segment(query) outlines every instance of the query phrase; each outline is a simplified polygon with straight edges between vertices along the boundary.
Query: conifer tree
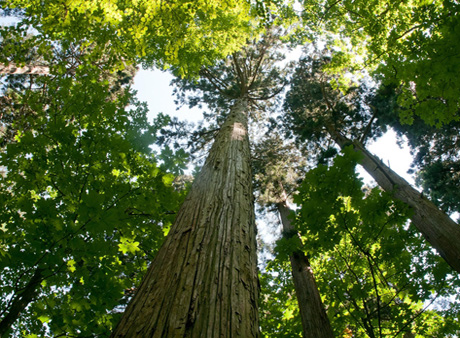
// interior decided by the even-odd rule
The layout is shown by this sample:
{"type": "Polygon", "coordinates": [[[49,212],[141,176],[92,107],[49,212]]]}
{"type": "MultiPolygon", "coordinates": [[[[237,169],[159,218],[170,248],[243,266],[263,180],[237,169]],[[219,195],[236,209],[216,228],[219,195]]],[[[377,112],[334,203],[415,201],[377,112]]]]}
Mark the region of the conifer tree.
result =
{"type": "Polygon", "coordinates": [[[298,182],[301,178],[301,173],[305,168],[306,162],[298,152],[294,144],[284,144],[283,139],[271,131],[262,141],[257,143],[255,149],[256,186],[258,190],[258,203],[267,208],[272,207],[279,215],[281,220],[283,239],[288,242],[292,243],[289,255],[290,267],[302,323],[303,337],[307,338],[322,337],[335,337],[321,299],[321,296],[315,281],[314,272],[307,257],[301,249],[302,245],[293,223],[294,213],[288,205],[288,196],[285,186],[294,191],[297,189],[298,182]]]}
{"type": "Polygon", "coordinates": [[[184,89],[205,89],[201,94],[205,98],[221,98],[212,102],[222,115],[218,116],[223,122],[218,131],[203,167],[194,181],[189,194],[181,208],[164,244],[155,258],[138,291],[126,310],[112,337],[146,337],[185,336],[200,337],[229,336],[258,337],[259,333],[257,304],[258,298],[256,238],[253,200],[251,163],[248,122],[258,101],[266,100],[276,93],[276,68],[269,68],[276,60],[270,50],[275,40],[274,36],[268,35],[255,45],[246,47],[242,52],[236,53],[213,69],[202,69],[203,78],[196,84],[183,79],[184,89]]]}
{"type": "Polygon", "coordinates": [[[324,78],[325,74],[321,72],[321,68],[324,64],[324,59],[319,58],[306,60],[297,70],[290,93],[287,97],[286,108],[289,113],[287,118],[288,132],[296,132],[301,135],[309,135],[321,140],[328,136],[342,148],[351,145],[361,156],[360,163],[384,190],[393,193],[395,197],[410,206],[413,210],[412,221],[414,225],[454,270],[460,273],[460,226],[423,195],[411,186],[406,181],[364,148],[362,142],[372,130],[373,119],[366,110],[362,108],[363,103],[357,91],[352,89],[348,93],[350,97],[346,98],[338,91],[334,91],[324,78]]]}

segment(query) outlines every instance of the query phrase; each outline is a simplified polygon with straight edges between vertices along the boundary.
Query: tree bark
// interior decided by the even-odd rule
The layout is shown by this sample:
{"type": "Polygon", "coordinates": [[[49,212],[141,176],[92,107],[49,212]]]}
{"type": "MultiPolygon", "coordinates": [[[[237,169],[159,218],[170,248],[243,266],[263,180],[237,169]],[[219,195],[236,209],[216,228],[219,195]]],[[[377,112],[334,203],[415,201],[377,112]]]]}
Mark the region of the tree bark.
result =
{"type": "Polygon", "coordinates": [[[449,265],[455,270],[460,273],[460,226],[421,193],[414,188],[405,180],[388,167],[378,158],[366,150],[360,142],[350,140],[342,135],[338,132],[332,130],[331,134],[337,143],[342,148],[348,145],[353,145],[355,151],[359,152],[362,156],[360,164],[375,180],[383,190],[393,193],[395,198],[405,203],[413,209],[412,223],[424,237],[438,252],[449,265]]]}
{"type": "MultiPolygon", "coordinates": [[[[290,255],[292,274],[302,322],[303,334],[303,338],[333,338],[334,336],[332,329],[321,299],[309,261],[303,252],[299,250],[294,252],[290,255]]],[[[297,235],[289,217],[291,211],[287,204],[285,198],[277,204],[277,208],[281,217],[284,235],[289,237],[297,235]]]]}
{"type": "Polygon", "coordinates": [[[136,294],[128,306],[111,337],[259,337],[257,300],[259,291],[257,277],[256,235],[252,189],[252,180],[246,110],[248,105],[246,98],[236,102],[216,138],[205,164],[193,184],[190,192],[178,213],[177,218],[163,245],[152,263],[136,294]]]}
{"type": "Polygon", "coordinates": [[[7,65],[3,64],[0,64],[0,74],[27,74],[48,75],[49,73],[49,67],[47,66],[35,65],[26,65],[22,67],[18,67],[14,64],[11,63],[7,65]]]}
{"type": "Polygon", "coordinates": [[[10,329],[13,324],[18,318],[19,316],[32,301],[37,295],[40,283],[42,280],[42,270],[38,267],[30,280],[24,288],[15,295],[14,299],[9,307],[9,311],[1,321],[0,324],[0,337],[6,337],[5,333],[6,334],[10,329]]]}

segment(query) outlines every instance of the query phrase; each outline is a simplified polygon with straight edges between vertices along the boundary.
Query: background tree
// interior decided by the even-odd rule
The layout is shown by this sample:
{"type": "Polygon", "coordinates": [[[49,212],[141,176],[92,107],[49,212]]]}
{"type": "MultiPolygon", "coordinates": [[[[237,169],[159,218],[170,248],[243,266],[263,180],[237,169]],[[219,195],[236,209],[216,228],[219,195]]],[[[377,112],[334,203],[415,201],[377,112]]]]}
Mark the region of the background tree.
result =
{"type": "Polygon", "coordinates": [[[415,227],[423,234],[426,239],[456,271],[460,271],[460,244],[457,240],[460,236],[460,227],[451,219],[398,175],[376,157],[368,152],[362,144],[366,136],[372,132],[372,123],[374,118],[370,116],[369,110],[364,109],[362,99],[356,94],[357,90],[350,89],[348,98],[343,96],[339,91],[335,91],[325,82],[321,79],[322,75],[320,68],[323,62],[319,59],[307,59],[305,63],[298,68],[296,74],[293,78],[293,86],[287,96],[286,105],[288,116],[286,120],[288,133],[295,129],[301,135],[308,138],[311,134],[315,139],[331,138],[342,148],[350,144],[361,154],[360,164],[377,182],[385,190],[393,193],[395,197],[410,206],[415,211],[411,217],[415,227]],[[353,135],[361,134],[357,139],[352,139],[353,135]],[[367,125],[362,122],[366,120],[367,115],[367,125]]]}
{"type": "Polygon", "coordinates": [[[398,90],[392,86],[382,86],[375,91],[369,101],[377,110],[375,122],[384,128],[390,126],[397,132],[400,142],[407,142],[413,156],[411,172],[416,174],[416,183],[423,188],[423,192],[437,205],[445,212],[451,214],[460,210],[458,203],[458,176],[458,139],[459,125],[456,121],[440,127],[427,125],[421,118],[415,117],[412,124],[402,124],[399,119],[398,90]]]}
{"type": "MultiPolygon", "coordinates": [[[[295,148],[294,144],[285,144],[280,136],[272,133],[256,145],[254,166],[256,170],[255,177],[259,195],[258,202],[262,207],[275,209],[281,219],[283,239],[291,245],[288,254],[291,267],[291,272],[298,304],[302,321],[303,337],[334,337],[333,333],[322,302],[320,292],[317,287],[310,263],[303,251],[298,249],[301,244],[297,232],[292,223],[294,212],[289,208],[287,188],[291,192],[296,189],[300,178],[300,168],[305,167],[305,161],[295,148]]],[[[269,321],[267,318],[264,325],[269,321]]],[[[263,300],[264,303],[270,300],[263,300]]]]}
{"type": "Polygon", "coordinates": [[[429,306],[445,297],[450,297],[459,285],[459,277],[451,275],[449,267],[430,248],[416,232],[406,224],[409,209],[401,202],[393,201],[391,195],[382,191],[378,188],[363,190],[363,184],[353,170],[360,156],[349,147],[344,149],[344,155],[338,155],[331,166],[320,165],[307,173],[295,201],[300,205],[295,224],[301,235],[305,252],[310,257],[319,287],[323,292],[325,302],[328,306],[328,315],[336,332],[356,336],[381,337],[401,335],[405,332],[413,332],[421,336],[445,336],[458,334],[458,328],[453,323],[458,315],[456,301],[452,297],[445,308],[429,306]]]}

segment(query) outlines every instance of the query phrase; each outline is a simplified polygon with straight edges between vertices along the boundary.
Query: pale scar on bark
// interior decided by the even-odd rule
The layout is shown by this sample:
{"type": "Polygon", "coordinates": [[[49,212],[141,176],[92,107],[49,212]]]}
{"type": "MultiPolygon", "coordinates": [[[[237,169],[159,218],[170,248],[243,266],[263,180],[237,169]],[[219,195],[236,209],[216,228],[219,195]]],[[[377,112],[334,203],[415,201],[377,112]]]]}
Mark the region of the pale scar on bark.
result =
{"type": "Polygon", "coordinates": [[[243,140],[245,135],[246,135],[246,130],[243,124],[239,123],[240,122],[235,122],[233,125],[233,129],[231,137],[232,140],[243,140]]]}

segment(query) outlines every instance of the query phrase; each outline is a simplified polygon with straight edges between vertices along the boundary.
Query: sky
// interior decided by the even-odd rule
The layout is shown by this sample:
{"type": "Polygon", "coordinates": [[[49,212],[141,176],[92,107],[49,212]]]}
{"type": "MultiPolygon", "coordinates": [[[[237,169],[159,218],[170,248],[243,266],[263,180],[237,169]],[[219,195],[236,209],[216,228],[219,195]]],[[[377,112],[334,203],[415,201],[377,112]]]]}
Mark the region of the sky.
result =
{"type": "MultiPolygon", "coordinates": [[[[134,89],[138,91],[137,95],[140,101],[144,101],[148,104],[150,113],[149,117],[152,119],[159,112],[173,116],[193,122],[199,121],[202,117],[202,112],[198,107],[191,110],[184,106],[180,110],[176,110],[176,106],[174,102],[173,89],[169,84],[173,77],[169,73],[158,70],[140,70],[136,76],[134,82],[134,89]]],[[[397,145],[396,138],[396,134],[392,131],[387,133],[376,142],[371,143],[366,147],[370,152],[378,156],[386,164],[397,173],[406,179],[410,184],[414,185],[414,178],[406,173],[410,166],[412,159],[408,147],[402,149],[397,145]]],[[[370,176],[362,170],[358,169],[360,173],[364,178],[366,182],[371,182],[370,176]]]]}

